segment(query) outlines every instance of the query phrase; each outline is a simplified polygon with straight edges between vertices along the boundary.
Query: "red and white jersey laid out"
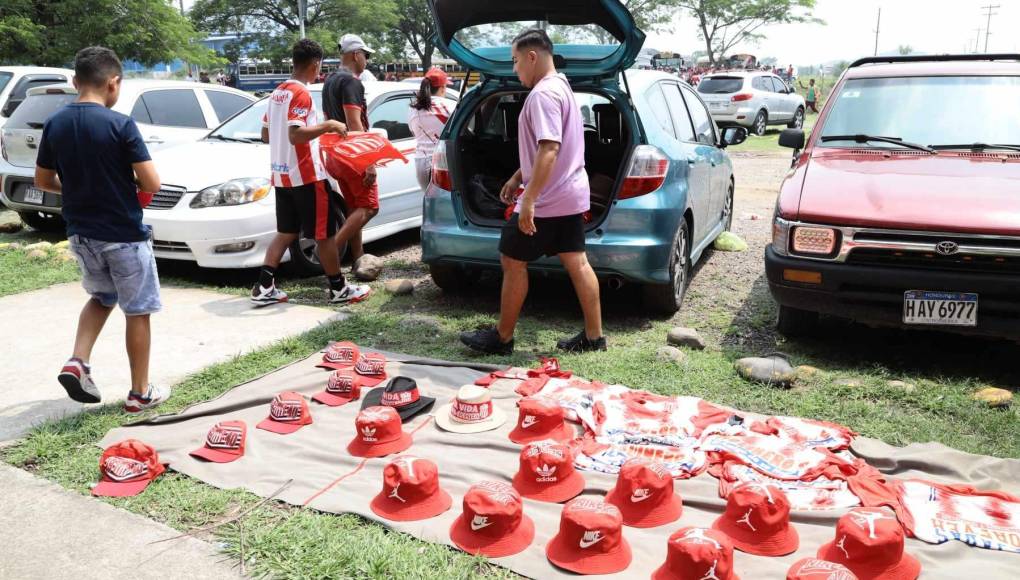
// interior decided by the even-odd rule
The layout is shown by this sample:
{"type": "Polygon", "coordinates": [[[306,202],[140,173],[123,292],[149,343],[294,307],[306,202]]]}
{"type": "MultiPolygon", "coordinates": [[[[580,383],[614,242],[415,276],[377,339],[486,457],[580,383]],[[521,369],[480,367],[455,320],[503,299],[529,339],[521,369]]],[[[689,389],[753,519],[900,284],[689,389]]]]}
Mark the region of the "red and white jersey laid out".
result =
{"type": "Polygon", "coordinates": [[[983,492],[966,485],[944,485],[918,480],[894,480],[893,484],[898,492],[898,506],[896,510],[898,518],[910,535],[927,543],[938,544],[954,540],[979,548],[1020,553],[1020,499],[1004,492],[983,492]]]}
{"type": "Polygon", "coordinates": [[[751,433],[746,435],[726,436],[713,434],[703,438],[700,448],[708,453],[710,464],[720,465],[727,461],[732,461],[746,465],[774,479],[793,481],[810,481],[822,476],[834,479],[843,479],[858,472],[855,464],[825,448],[803,443],[797,443],[776,436],[751,433]]]}
{"type": "Polygon", "coordinates": [[[272,178],[273,185],[277,187],[295,187],[325,180],[327,176],[320,158],[319,144],[317,139],[298,145],[291,145],[289,137],[290,126],[301,127],[320,124],[319,116],[310,93],[304,83],[291,78],[277,87],[269,97],[267,111],[263,118],[263,126],[268,127],[272,178]]]}
{"type": "Polygon", "coordinates": [[[713,473],[719,480],[719,496],[725,499],[734,488],[747,483],[756,483],[773,486],[785,492],[792,509],[815,511],[845,509],[861,506],[861,501],[849,488],[848,481],[821,477],[808,481],[792,481],[772,478],[749,466],[733,461],[727,461],[716,470],[713,466],[713,473]]]}

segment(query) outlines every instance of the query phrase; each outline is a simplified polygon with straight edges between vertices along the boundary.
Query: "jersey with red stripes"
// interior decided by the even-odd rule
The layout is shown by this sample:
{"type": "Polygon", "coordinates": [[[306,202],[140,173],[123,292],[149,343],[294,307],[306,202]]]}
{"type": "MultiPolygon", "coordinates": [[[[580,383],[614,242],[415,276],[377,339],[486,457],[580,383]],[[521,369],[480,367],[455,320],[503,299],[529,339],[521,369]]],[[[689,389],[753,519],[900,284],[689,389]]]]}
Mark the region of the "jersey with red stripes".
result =
{"type": "Polygon", "coordinates": [[[439,97],[431,97],[431,108],[424,110],[412,108],[408,121],[410,128],[416,139],[416,156],[430,158],[437,145],[444,127],[456,105],[452,100],[439,97]]]}
{"type": "Polygon", "coordinates": [[[268,128],[271,161],[272,181],[275,187],[295,187],[325,180],[327,176],[320,158],[318,139],[314,139],[306,143],[295,145],[290,144],[289,131],[291,126],[304,127],[319,124],[320,120],[313,99],[305,84],[295,79],[289,79],[277,87],[269,98],[267,111],[263,118],[263,125],[268,128]]]}

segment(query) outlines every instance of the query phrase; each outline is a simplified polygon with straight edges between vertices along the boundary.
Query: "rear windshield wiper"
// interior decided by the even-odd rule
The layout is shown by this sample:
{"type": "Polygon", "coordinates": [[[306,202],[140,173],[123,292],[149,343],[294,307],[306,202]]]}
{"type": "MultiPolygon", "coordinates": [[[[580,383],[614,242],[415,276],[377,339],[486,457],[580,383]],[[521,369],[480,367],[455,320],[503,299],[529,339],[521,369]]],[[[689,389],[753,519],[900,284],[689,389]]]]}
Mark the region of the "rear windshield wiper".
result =
{"type": "Polygon", "coordinates": [[[821,136],[821,142],[842,141],[852,141],[857,143],[878,142],[894,144],[902,146],[907,148],[924,151],[931,153],[935,153],[935,149],[921,144],[904,141],[900,138],[894,137],[865,135],[863,134],[855,135],[843,135],[821,136]]]}
{"type": "Polygon", "coordinates": [[[977,151],[991,149],[1000,149],[1005,150],[1020,151],[1020,145],[1006,144],[997,144],[973,143],[971,144],[943,144],[931,145],[931,148],[938,150],[947,149],[964,149],[977,151]]]}

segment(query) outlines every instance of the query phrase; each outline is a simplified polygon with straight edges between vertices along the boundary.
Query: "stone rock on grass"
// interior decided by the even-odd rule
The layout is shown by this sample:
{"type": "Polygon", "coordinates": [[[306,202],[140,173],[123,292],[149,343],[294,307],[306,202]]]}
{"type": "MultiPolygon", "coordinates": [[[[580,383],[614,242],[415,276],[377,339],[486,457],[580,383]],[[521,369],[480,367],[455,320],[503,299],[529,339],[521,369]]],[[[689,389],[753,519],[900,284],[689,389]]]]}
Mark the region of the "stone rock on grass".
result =
{"type": "Polygon", "coordinates": [[[36,250],[48,251],[53,248],[53,243],[43,241],[28,245],[24,246],[23,249],[28,252],[36,250]]]}
{"type": "Polygon", "coordinates": [[[15,242],[11,242],[9,243],[5,243],[3,249],[11,251],[20,250],[23,248],[22,244],[15,242]]]}
{"type": "Polygon", "coordinates": [[[657,359],[663,362],[682,364],[686,362],[686,354],[681,350],[673,346],[662,346],[657,349],[656,354],[657,359]]]}
{"type": "Polygon", "coordinates": [[[703,350],[705,347],[705,342],[696,330],[689,328],[679,327],[675,327],[668,332],[667,341],[670,345],[687,347],[697,350],[703,350]]]}
{"type": "Polygon", "coordinates": [[[807,365],[802,365],[795,368],[796,377],[798,381],[807,381],[816,378],[821,372],[821,370],[815,367],[807,365]]]}
{"type": "Polygon", "coordinates": [[[38,249],[34,249],[29,251],[28,250],[26,257],[30,260],[45,260],[49,258],[48,254],[44,250],[38,249]]]}
{"type": "Polygon", "coordinates": [[[796,377],[796,372],[784,355],[774,354],[766,357],[751,357],[739,359],[735,364],[735,368],[739,375],[747,380],[784,387],[789,387],[794,381],[796,377]]]}
{"type": "Polygon", "coordinates": [[[914,392],[916,389],[915,385],[899,380],[891,380],[886,383],[889,388],[900,389],[908,393],[914,392]]]}
{"type": "Polygon", "coordinates": [[[359,280],[364,281],[375,281],[379,276],[383,269],[384,263],[382,259],[370,254],[364,254],[356,261],[353,267],[354,276],[359,280]]]}
{"type": "Polygon", "coordinates": [[[401,318],[401,326],[409,328],[428,330],[434,334],[438,334],[442,332],[442,325],[440,321],[434,317],[417,314],[413,314],[401,318]]]}
{"type": "Polygon", "coordinates": [[[404,279],[395,279],[393,280],[387,280],[384,284],[384,288],[387,292],[398,296],[411,294],[414,290],[414,285],[410,280],[404,279]]]}
{"type": "Polygon", "coordinates": [[[724,232],[714,241],[714,248],[719,251],[742,252],[748,250],[748,245],[742,238],[731,232],[724,232]]]}
{"type": "Polygon", "coordinates": [[[0,233],[7,234],[12,234],[20,232],[24,228],[24,224],[20,221],[10,221],[8,222],[0,223],[0,233]]]}
{"type": "Polygon", "coordinates": [[[61,249],[65,249],[69,248],[69,241],[67,240],[63,240],[53,244],[53,248],[60,250],[61,249]]]}
{"type": "Polygon", "coordinates": [[[1007,390],[999,388],[988,387],[973,394],[973,398],[978,401],[984,403],[993,408],[1009,406],[1013,398],[1013,393],[1007,390]]]}
{"type": "Polygon", "coordinates": [[[848,378],[841,378],[834,383],[839,386],[850,388],[859,388],[863,386],[862,381],[856,379],[848,378]]]}
{"type": "Polygon", "coordinates": [[[57,252],[56,257],[59,261],[64,262],[70,262],[75,261],[75,256],[65,249],[57,252]]]}

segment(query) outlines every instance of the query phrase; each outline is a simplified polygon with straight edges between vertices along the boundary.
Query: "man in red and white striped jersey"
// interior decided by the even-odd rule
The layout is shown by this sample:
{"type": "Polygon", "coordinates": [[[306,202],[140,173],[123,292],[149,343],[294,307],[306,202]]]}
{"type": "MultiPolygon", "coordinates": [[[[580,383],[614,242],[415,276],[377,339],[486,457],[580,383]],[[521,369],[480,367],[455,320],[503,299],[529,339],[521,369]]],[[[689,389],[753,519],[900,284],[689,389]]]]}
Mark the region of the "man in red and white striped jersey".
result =
{"type": "Polygon", "coordinates": [[[315,41],[303,39],[294,44],[292,54],[293,76],[278,87],[269,98],[267,111],[263,120],[262,140],[270,145],[272,178],[276,201],[277,234],[267,250],[260,276],[251,293],[251,301],[259,306],[287,301],[287,295],[275,286],[275,273],[285,251],[297,240],[300,233],[316,241],[318,255],[329,283],[328,298],[331,305],[359,302],[371,293],[369,285],[348,285],[340,271],[340,257],[333,239],[338,225],[337,197],[330,187],[320,158],[318,137],[328,132],[346,135],[346,124],[333,120],[321,121],[306,84],[318,79],[323,55],[323,48],[315,41]]]}

